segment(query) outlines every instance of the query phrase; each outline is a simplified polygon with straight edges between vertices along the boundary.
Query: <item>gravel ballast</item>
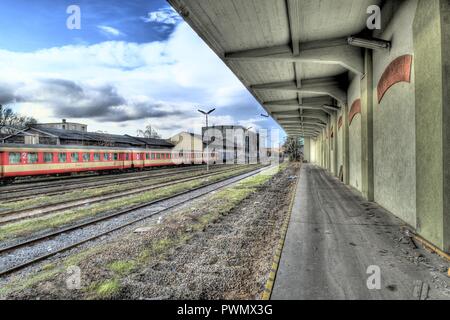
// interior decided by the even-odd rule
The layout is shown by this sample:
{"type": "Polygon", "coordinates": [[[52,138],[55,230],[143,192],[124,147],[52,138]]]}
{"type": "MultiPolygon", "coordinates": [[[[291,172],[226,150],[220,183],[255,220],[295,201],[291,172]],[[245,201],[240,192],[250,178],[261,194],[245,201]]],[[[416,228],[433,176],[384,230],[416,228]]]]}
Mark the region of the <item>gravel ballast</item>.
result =
{"type": "Polygon", "coordinates": [[[91,247],[64,260],[50,264],[38,274],[28,279],[20,279],[19,283],[0,294],[1,298],[15,299],[90,299],[94,298],[115,299],[251,299],[260,298],[270,271],[273,254],[280,237],[280,229],[288,210],[290,195],[294,181],[291,177],[296,174],[298,168],[291,164],[287,169],[260,184],[253,182],[248,185],[244,182],[236,186],[229,187],[205,198],[201,198],[168,213],[163,217],[140,225],[107,241],[103,241],[101,245],[91,247]],[[67,277],[66,268],[75,265],[81,269],[81,288],[77,290],[69,290],[66,285],[67,277]],[[222,192],[229,192],[227,196],[222,192]],[[134,232],[137,228],[140,232],[134,232]]]}

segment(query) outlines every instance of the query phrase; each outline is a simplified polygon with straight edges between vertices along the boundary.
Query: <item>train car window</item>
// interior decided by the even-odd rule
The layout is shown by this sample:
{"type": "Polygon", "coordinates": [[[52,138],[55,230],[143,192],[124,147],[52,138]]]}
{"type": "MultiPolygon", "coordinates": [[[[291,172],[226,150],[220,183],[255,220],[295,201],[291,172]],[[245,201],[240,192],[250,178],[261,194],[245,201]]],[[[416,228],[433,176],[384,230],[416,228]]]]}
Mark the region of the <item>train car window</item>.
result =
{"type": "Polygon", "coordinates": [[[148,153],[146,153],[146,160],[149,160],[150,158],[150,154],[148,153]]]}
{"type": "Polygon", "coordinates": [[[156,159],[160,159],[161,157],[161,156],[158,152],[156,155],[156,159]]]}
{"type": "Polygon", "coordinates": [[[118,153],[114,153],[114,161],[116,161],[120,158],[119,157],[118,153]]]}
{"type": "Polygon", "coordinates": [[[79,162],[79,153],[75,152],[74,152],[72,153],[71,154],[71,161],[74,162],[79,162]]]}
{"type": "Polygon", "coordinates": [[[94,153],[94,157],[93,155],[94,161],[100,161],[100,153],[94,153]]]}
{"type": "Polygon", "coordinates": [[[82,158],[83,156],[83,161],[85,162],[89,162],[90,160],[90,154],[88,153],[83,153],[82,158]]]}
{"type": "Polygon", "coordinates": [[[154,160],[155,159],[155,155],[153,152],[151,155],[151,159],[154,160]]]}
{"type": "Polygon", "coordinates": [[[19,152],[10,152],[9,155],[9,163],[12,164],[16,164],[20,163],[20,161],[21,157],[19,152]]]}
{"type": "Polygon", "coordinates": [[[103,159],[104,161],[108,161],[109,159],[108,153],[104,153],[103,155],[103,159]]]}
{"type": "Polygon", "coordinates": [[[27,162],[32,164],[33,163],[37,163],[38,161],[38,154],[36,153],[28,153],[27,156],[27,162]]]}
{"type": "Polygon", "coordinates": [[[60,163],[64,163],[67,162],[67,154],[65,153],[58,153],[58,160],[60,163]]]}
{"type": "Polygon", "coordinates": [[[125,160],[129,160],[129,155],[128,152],[125,156],[125,160]]]}
{"type": "Polygon", "coordinates": [[[44,152],[44,161],[45,163],[49,163],[53,162],[53,153],[49,152],[44,152]]]}

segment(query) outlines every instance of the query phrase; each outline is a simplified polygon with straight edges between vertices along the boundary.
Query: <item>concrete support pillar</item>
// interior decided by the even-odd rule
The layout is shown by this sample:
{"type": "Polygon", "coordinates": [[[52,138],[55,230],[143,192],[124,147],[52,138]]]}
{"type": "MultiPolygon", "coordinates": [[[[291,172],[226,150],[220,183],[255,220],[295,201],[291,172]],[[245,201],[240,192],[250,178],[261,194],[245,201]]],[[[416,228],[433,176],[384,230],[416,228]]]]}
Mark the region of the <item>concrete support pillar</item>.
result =
{"type": "Polygon", "coordinates": [[[330,171],[331,173],[331,163],[330,159],[331,155],[330,148],[329,134],[330,130],[330,123],[331,119],[329,116],[325,132],[326,150],[326,167],[329,173],[330,171]]]}
{"type": "Polygon", "coordinates": [[[361,147],[362,193],[370,202],[374,200],[373,153],[373,70],[372,51],[366,48],[364,56],[364,69],[365,73],[361,80],[361,147]]]}
{"type": "Polygon", "coordinates": [[[413,27],[416,113],[416,174],[417,232],[443,250],[450,253],[450,54],[450,2],[446,0],[419,0],[413,27]]]}
{"type": "Polygon", "coordinates": [[[342,108],[343,108],[343,124],[341,130],[344,130],[343,133],[343,177],[344,183],[348,185],[350,182],[350,167],[349,140],[349,119],[348,115],[349,111],[349,107],[346,103],[342,108]]]}
{"type": "Polygon", "coordinates": [[[333,173],[332,162],[332,156],[331,137],[330,138],[331,126],[332,118],[333,117],[329,116],[326,133],[327,137],[326,142],[327,140],[327,168],[330,173],[333,173]]]}
{"type": "Polygon", "coordinates": [[[323,157],[324,167],[326,169],[328,169],[327,158],[327,140],[324,132],[323,141],[323,149],[324,159],[323,157]]]}
{"type": "Polygon", "coordinates": [[[329,136],[330,130],[330,123],[329,121],[327,132],[327,167],[329,172],[332,173],[331,156],[332,149],[331,148],[331,140],[329,136]]]}
{"type": "Polygon", "coordinates": [[[323,129],[320,137],[320,139],[321,145],[320,143],[321,149],[321,167],[324,168],[325,168],[325,153],[324,149],[325,141],[323,133],[323,129]]]}
{"type": "Polygon", "coordinates": [[[335,172],[334,173],[337,178],[339,175],[339,171],[338,162],[339,164],[338,157],[338,136],[339,132],[338,127],[338,112],[334,113],[333,130],[334,130],[333,147],[334,153],[333,151],[333,155],[334,163],[333,164],[335,172]]]}
{"type": "Polygon", "coordinates": [[[317,140],[317,144],[316,148],[317,150],[317,164],[320,166],[322,166],[322,144],[321,137],[320,134],[317,140]]]}
{"type": "Polygon", "coordinates": [[[304,146],[303,150],[304,156],[304,160],[311,162],[311,142],[310,138],[304,138],[304,146]]]}

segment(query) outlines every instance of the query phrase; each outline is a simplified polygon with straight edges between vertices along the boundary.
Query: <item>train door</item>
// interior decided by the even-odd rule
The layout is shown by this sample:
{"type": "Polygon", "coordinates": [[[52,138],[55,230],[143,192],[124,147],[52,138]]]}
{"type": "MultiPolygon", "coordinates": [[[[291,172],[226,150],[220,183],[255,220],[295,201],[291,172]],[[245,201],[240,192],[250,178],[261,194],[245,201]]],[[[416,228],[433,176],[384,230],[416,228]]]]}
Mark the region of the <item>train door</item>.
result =
{"type": "Polygon", "coordinates": [[[123,152],[119,152],[121,153],[118,153],[118,162],[121,169],[125,169],[125,154],[123,152]]]}
{"type": "Polygon", "coordinates": [[[4,157],[5,153],[2,151],[0,151],[0,181],[4,176],[4,162],[5,164],[4,157]]]}
{"type": "Polygon", "coordinates": [[[141,152],[138,152],[134,153],[133,151],[133,161],[134,167],[138,168],[142,168],[144,167],[145,155],[145,154],[141,152]]]}

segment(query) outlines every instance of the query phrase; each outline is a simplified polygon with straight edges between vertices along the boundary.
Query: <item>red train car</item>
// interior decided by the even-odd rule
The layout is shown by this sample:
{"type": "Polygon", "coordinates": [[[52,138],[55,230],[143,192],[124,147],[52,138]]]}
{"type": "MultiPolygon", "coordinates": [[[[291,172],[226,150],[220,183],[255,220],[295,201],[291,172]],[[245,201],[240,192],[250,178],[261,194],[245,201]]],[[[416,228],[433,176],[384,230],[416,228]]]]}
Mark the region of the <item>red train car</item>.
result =
{"type": "MultiPolygon", "coordinates": [[[[159,166],[171,166],[183,164],[195,164],[204,163],[204,156],[202,152],[196,152],[180,154],[169,149],[151,149],[81,146],[39,145],[0,144],[0,183],[5,184],[11,182],[17,177],[43,175],[68,174],[76,172],[119,171],[159,166]]],[[[213,152],[210,156],[210,162],[214,162],[218,155],[213,152]]]]}

